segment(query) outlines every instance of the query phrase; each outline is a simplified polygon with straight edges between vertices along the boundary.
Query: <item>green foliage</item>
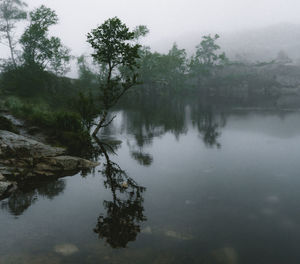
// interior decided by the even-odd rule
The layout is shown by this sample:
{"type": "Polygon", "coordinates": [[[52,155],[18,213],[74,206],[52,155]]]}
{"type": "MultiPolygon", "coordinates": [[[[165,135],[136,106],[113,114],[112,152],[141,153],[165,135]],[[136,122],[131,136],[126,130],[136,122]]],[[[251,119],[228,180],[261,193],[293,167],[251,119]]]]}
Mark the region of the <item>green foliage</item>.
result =
{"type": "Polygon", "coordinates": [[[87,40],[91,45],[94,50],[93,57],[96,62],[100,65],[102,72],[99,77],[100,81],[100,101],[103,115],[92,135],[95,137],[101,127],[108,126],[109,122],[105,124],[108,111],[111,107],[115,105],[125,92],[137,83],[137,71],[140,45],[131,43],[135,37],[135,33],[130,31],[129,28],[116,17],[104,21],[106,22],[90,32],[87,36],[87,40]]]}
{"type": "Polygon", "coordinates": [[[54,122],[52,127],[55,126],[58,130],[74,132],[79,132],[84,130],[82,124],[80,116],[76,113],[63,111],[58,111],[53,113],[54,122]]]}
{"type": "Polygon", "coordinates": [[[70,59],[70,53],[69,49],[63,46],[60,39],[56,37],[49,37],[48,34],[50,26],[57,24],[58,18],[55,12],[49,8],[42,6],[35,10],[30,13],[30,25],[26,29],[21,38],[20,42],[23,48],[23,56],[24,64],[30,67],[37,67],[42,71],[46,70],[55,72],[57,74],[63,74],[68,70],[67,65],[70,59]]]}
{"type": "Polygon", "coordinates": [[[76,111],[80,116],[83,124],[85,128],[89,131],[91,128],[93,124],[94,119],[99,115],[99,111],[98,111],[96,106],[92,95],[91,92],[87,94],[80,92],[77,99],[74,104],[76,111]]]}
{"type": "Polygon", "coordinates": [[[140,38],[141,37],[145,37],[149,32],[149,28],[148,30],[147,26],[143,25],[139,25],[138,27],[137,25],[133,31],[134,33],[134,38],[137,42],[140,38]]]}
{"type": "Polygon", "coordinates": [[[94,147],[93,147],[91,138],[90,134],[86,131],[75,132],[65,131],[60,131],[60,132],[56,134],[56,140],[63,145],[67,147],[68,151],[74,155],[78,155],[84,157],[89,158],[93,155],[94,147]]]}
{"type": "Polygon", "coordinates": [[[171,49],[167,55],[163,56],[162,65],[161,65],[163,70],[164,69],[162,73],[166,76],[168,84],[174,89],[171,90],[177,90],[183,87],[185,79],[187,55],[186,56],[186,51],[183,49],[178,49],[178,47],[176,43],[174,43],[171,49]]]}
{"type": "Polygon", "coordinates": [[[16,67],[12,64],[9,63],[3,66],[1,82],[2,88],[11,94],[28,97],[31,96],[36,95],[42,92],[43,88],[49,83],[49,74],[40,70],[35,64],[30,67],[25,65],[18,66],[16,67]]]}
{"type": "Polygon", "coordinates": [[[204,36],[203,39],[200,44],[196,46],[196,54],[191,58],[190,65],[190,72],[197,75],[201,74],[205,76],[206,76],[210,75],[213,68],[214,67],[225,64],[227,60],[225,53],[219,53],[220,47],[220,46],[215,43],[219,38],[219,35],[216,34],[214,37],[209,36],[204,36]]]}
{"type": "Polygon", "coordinates": [[[138,50],[141,45],[132,45],[127,41],[134,40],[135,32],[130,32],[128,27],[124,24],[116,17],[106,20],[101,26],[100,26],[88,34],[88,41],[96,52],[92,55],[96,61],[100,64],[107,64],[107,67],[113,69],[118,66],[124,66],[132,68],[136,65],[136,60],[139,56],[138,55],[138,50]]]}
{"type": "Polygon", "coordinates": [[[62,45],[59,38],[48,36],[49,27],[56,24],[58,20],[58,18],[54,11],[44,6],[42,6],[30,12],[30,24],[25,30],[20,40],[20,43],[23,49],[22,58],[22,64],[18,65],[11,62],[7,62],[1,65],[2,71],[0,82],[0,89],[9,94],[25,97],[42,97],[52,99],[54,102],[61,94],[62,86],[67,86],[62,89],[70,88],[70,85],[57,75],[63,74],[67,69],[67,63],[70,61],[69,50],[62,45]]]}
{"type": "Polygon", "coordinates": [[[137,60],[139,57],[139,51],[140,45],[131,43],[130,41],[134,40],[135,36],[134,32],[129,31],[129,28],[116,17],[104,21],[104,23],[87,35],[88,41],[94,50],[93,57],[98,64],[102,66],[103,74],[101,89],[102,94],[101,99],[104,109],[108,109],[114,105],[125,92],[137,82],[137,77],[136,68],[138,67],[137,60]]]}
{"type": "Polygon", "coordinates": [[[77,58],[77,60],[79,80],[81,84],[84,88],[88,87],[90,88],[94,88],[96,85],[98,89],[98,86],[99,82],[98,81],[98,76],[91,68],[87,61],[87,60],[86,56],[82,55],[81,56],[77,58]]]}
{"type": "Polygon", "coordinates": [[[69,131],[74,132],[82,131],[83,127],[80,116],[77,113],[64,111],[51,111],[48,105],[41,103],[40,104],[34,103],[25,103],[21,100],[15,97],[10,97],[6,99],[5,106],[16,116],[24,119],[33,125],[41,126],[41,128],[53,130],[69,131]]]}
{"type": "Polygon", "coordinates": [[[154,94],[158,96],[169,96],[175,93],[180,93],[184,90],[186,81],[187,67],[187,57],[185,49],[179,49],[176,43],[174,43],[168,54],[162,54],[155,52],[154,53],[150,51],[150,48],[145,47],[140,50],[139,69],[139,82],[142,83],[141,87],[134,92],[143,96],[147,96],[151,94],[154,94]]]}
{"type": "MultiPolygon", "coordinates": [[[[23,119],[30,124],[34,126],[37,126],[43,130],[50,138],[53,143],[58,145],[67,147],[68,151],[73,154],[80,155],[87,155],[93,151],[93,148],[90,135],[86,129],[84,129],[84,125],[81,118],[78,113],[66,111],[51,111],[47,105],[43,104],[24,103],[19,99],[15,97],[10,97],[6,99],[5,105],[15,116],[23,119]]],[[[0,130],[1,128],[1,118],[0,120],[0,130]]]]}

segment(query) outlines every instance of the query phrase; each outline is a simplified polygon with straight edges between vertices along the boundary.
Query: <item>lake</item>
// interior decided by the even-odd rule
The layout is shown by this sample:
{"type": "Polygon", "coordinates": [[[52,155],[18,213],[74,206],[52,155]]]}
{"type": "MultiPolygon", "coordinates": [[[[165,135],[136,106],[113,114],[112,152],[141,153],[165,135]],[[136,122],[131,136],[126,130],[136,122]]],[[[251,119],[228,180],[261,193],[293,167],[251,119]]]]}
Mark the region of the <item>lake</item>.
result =
{"type": "Polygon", "coordinates": [[[0,223],[1,227],[0,248],[0,263],[131,263],[153,263],[157,264],[178,263],[229,264],[287,264],[300,263],[300,169],[300,112],[272,110],[218,109],[192,104],[169,103],[158,107],[136,107],[115,111],[116,119],[102,132],[101,140],[111,145],[99,159],[102,164],[93,171],[52,181],[26,186],[9,198],[0,202],[0,223]]]}

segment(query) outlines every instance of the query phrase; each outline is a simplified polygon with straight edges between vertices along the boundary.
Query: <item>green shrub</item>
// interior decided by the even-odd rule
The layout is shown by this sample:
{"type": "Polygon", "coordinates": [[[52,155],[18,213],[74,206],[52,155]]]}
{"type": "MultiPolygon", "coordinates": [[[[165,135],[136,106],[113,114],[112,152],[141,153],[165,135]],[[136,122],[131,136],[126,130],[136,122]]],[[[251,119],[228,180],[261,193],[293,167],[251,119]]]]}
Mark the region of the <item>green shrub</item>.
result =
{"type": "Polygon", "coordinates": [[[70,153],[75,154],[80,154],[89,152],[92,147],[90,135],[83,125],[83,121],[78,113],[70,112],[61,110],[57,111],[51,111],[47,105],[42,103],[37,104],[29,103],[25,103],[16,97],[8,97],[5,103],[6,107],[17,117],[22,118],[30,124],[39,127],[58,144],[67,147],[70,153]]]}
{"type": "Polygon", "coordinates": [[[59,141],[58,142],[63,144],[63,146],[67,147],[67,148],[69,152],[70,153],[74,155],[83,156],[87,158],[89,158],[92,156],[93,150],[92,140],[90,135],[87,131],[77,132],[76,132],[63,131],[58,134],[57,134],[55,138],[59,141]]]}
{"type": "Polygon", "coordinates": [[[76,113],[71,112],[59,111],[53,113],[53,127],[54,129],[58,129],[64,131],[75,132],[79,132],[84,130],[81,120],[80,116],[76,113]]]}

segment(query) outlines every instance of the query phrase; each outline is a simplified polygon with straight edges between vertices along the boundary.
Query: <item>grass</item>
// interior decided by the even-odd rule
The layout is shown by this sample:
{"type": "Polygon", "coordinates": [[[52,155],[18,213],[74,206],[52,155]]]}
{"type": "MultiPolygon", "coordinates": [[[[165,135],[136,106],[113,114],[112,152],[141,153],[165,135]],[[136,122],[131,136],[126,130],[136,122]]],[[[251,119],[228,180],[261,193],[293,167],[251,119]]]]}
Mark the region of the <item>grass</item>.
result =
{"type": "Polygon", "coordinates": [[[13,115],[26,121],[30,125],[39,127],[49,137],[51,142],[57,145],[66,147],[70,153],[82,156],[90,149],[92,148],[91,138],[89,133],[85,128],[82,120],[79,114],[77,113],[65,110],[53,110],[46,104],[42,102],[26,102],[17,97],[9,97],[4,100],[4,105],[13,115]]]}

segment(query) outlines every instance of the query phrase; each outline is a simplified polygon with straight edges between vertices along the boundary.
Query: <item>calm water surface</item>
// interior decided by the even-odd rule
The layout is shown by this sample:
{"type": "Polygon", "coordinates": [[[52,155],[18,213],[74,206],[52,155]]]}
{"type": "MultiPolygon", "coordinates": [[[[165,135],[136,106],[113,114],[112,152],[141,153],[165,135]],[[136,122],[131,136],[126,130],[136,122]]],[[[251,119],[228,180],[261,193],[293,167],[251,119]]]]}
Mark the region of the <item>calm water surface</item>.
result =
{"type": "Polygon", "coordinates": [[[253,264],[300,264],[300,156],[300,112],[248,111],[213,112],[197,106],[165,106],[161,109],[149,111],[119,110],[113,125],[103,133],[102,138],[114,144],[116,155],[110,154],[99,157],[101,164],[94,172],[72,176],[35,186],[28,187],[0,203],[0,263],[156,263],[253,264]]]}

